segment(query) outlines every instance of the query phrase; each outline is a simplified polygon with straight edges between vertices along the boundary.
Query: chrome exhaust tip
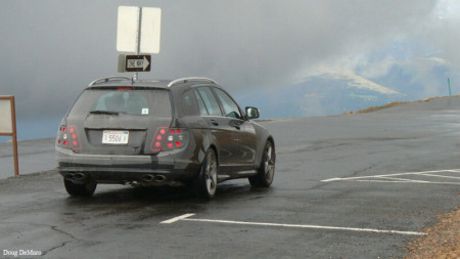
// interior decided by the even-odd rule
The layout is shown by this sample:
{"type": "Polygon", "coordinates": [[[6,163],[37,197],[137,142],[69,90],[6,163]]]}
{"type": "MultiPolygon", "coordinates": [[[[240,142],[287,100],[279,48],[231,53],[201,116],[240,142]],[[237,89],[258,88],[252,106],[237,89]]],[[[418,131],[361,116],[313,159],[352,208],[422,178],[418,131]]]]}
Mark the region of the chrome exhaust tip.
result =
{"type": "Polygon", "coordinates": [[[155,180],[153,179],[155,179],[153,175],[147,174],[148,175],[143,175],[141,178],[143,182],[151,182],[155,180]]]}
{"type": "Polygon", "coordinates": [[[157,175],[154,177],[154,181],[160,183],[160,182],[164,182],[166,179],[167,178],[163,175],[157,175]]]}

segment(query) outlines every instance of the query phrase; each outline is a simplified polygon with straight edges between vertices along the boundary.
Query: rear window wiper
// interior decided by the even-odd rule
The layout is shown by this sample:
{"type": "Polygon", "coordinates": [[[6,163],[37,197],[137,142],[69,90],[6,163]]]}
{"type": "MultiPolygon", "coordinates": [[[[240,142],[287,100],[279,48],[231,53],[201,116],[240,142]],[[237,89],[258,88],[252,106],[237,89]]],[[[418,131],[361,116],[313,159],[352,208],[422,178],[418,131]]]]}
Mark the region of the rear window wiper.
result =
{"type": "Polygon", "coordinates": [[[113,111],[98,110],[94,110],[89,112],[91,114],[100,114],[115,115],[119,115],[119,112],[113,111]]]}

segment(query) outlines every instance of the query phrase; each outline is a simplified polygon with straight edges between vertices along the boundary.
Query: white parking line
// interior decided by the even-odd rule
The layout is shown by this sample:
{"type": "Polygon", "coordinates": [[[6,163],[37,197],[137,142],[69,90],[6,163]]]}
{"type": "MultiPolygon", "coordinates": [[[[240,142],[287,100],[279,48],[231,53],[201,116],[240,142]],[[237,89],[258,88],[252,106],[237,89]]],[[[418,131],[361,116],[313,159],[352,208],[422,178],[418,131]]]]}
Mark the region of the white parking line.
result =
{"type": "Polygon", "coordinates": [[[437,175],[425,173],[421,175],[426,176],[439,177],[443,178],[458,179],[460,179],[460,177],[450,176],[441,175],[437,175]]]}
{"type": "MultiPolygon", "coordinates": [[[[387,183],[414,183],[429,184],[448,185],[460,185],[460,182],[446,182],[428,181],[419,180],[401,181],[391,181],[381,180],[363,179],[354,180],[357,182],[368,182],[387,183]]],[[[347,180],[342,180],[345,181],[347,180]]]]}
{"type": "Polygon", "coordinates": [[[395,181],[411,181],[411,180],[403,178],[391,177],[378,176],[378,178],[387,179],[395,181]]]}
{"type": "Polygon", "coordinates": [[[429,184],[452,185],[460,185],[460,181],[448,181],[450,182],[431,181],[419,179],[408,179],[402,177],[411,175],[414,176],[424,176],[428,177],[441,178],[456,179],[460,180],[460,177],[454,176],[439,175],[435,173],[460,173],[460,169],[450,169],[448,170],[436,170],[432,171],[412,172],[399,173],[376,175],[372,175],[352,177],[336,178],[332,178],[321,180],[321,182],[346,181],[369,182],[394,183],[420,183],[429,184]]]}
{"type": "Polygon", "coordinates": [[[192,216],[196,214],[191,213],[187,213],[189,214],[186,214],[176,217],[160,222],[162,224],[170,224],[184,219],[192,216]]]}
{"type": "Polygon", "coordinates": [[[230,224],[241,225],[264,226],[274,227],[295,228],[309,229],[332,230],[344,231],[361,232],[375,233],[384,234],[393,234],[419,236],[426,235],[426,233],[413,231],[390,230],[367,228],[341,227],[333,226],[312,225],[298,224],[288,224],[276,223],[256,222],[240,221],[226,220],[203,219],[193,218],[189,218],[196,214],[185,214],[180,216],[167,220],[161,222],[161,224],[169,224],[174,223],[179,221],[200,222],[211,223],[230,224]]]}
{"type": "Polygon", "coordinates": [[[455,171],[459,169],[454,169],[450,170],[441,170],[431,171],[413,172],[397,173],[389,174],[377,175],[361,176],[355,177],[337,178],[333,178],[322,180],[320,181],[325,182],[326,182],[330,181],[348,179],[346,180],[359,179],[373,177],[385,177],[409,175],[417,175],[426,173],[430,173],[449,172],[457,172],[455,171]]]}
{"type": "Polygon", "coordinates": [[[449,172],[460,173],[460,170],[458,169],[452,169],[450,170],[446,170],[444,171],[449,172]]]}
{"type": "MultiPolygon", "coordinates": [[[[393,181],[373,179],[359,179],[354,181],[359,182],[369,182],[386,183],[390,183],[388,182],[395,183],[429,183],[431,182],[417,180],[411,181],[393,181]]],[[[342,180],[345,181],[347,180],[342,180]]]]}

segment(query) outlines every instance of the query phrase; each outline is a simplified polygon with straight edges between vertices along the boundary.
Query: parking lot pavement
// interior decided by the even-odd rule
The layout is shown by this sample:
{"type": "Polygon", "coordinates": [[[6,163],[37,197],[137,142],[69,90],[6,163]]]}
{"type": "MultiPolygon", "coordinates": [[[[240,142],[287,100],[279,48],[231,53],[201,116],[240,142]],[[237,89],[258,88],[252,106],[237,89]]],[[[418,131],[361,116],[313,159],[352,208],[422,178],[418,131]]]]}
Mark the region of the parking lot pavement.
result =
{"type": "Polygon", "coordinates": [[[277,173],[273,187],[269,189],[251,189],[246,180],[229,181],[220,185],[216,199],[206,202],[194,198],[188,190],[166,188],[142,189],[125,186],[99,186],[94,197],[90,199],[68,198],[58,174],[54,171],[0,181],[0,233],[8,233],[0,236],[0,249],[38,249],[48,257],[90,258],[201,257],[247,257],[375,258],[404,257],[408,242],[424,234],[424,228],[435,223],[437,215],[451,210],[460,204],[460,185],[427,183],[421,181],[444,182],[457,182],[456,178],[446,178],[441,176],[455,177],[459,167],[460,101],[456,98],[436,100],[432,103],[413,104],[369,114],[275,121],[263,123],[274,133],[277,149],[277,173]]]}

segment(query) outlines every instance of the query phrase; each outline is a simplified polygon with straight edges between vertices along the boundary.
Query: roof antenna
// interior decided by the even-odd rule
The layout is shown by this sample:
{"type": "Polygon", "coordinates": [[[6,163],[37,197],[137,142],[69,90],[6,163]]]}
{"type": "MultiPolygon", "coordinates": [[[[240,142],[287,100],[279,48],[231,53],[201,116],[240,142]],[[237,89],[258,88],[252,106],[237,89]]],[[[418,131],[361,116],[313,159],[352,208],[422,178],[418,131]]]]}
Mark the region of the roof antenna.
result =
{"type": "Polygon", "coordinates": [[[138,78],[138,72],[135,72],[132,77],[131,80],[133,85],[135,82],[136,80],[137,82],[138,78]]]}

